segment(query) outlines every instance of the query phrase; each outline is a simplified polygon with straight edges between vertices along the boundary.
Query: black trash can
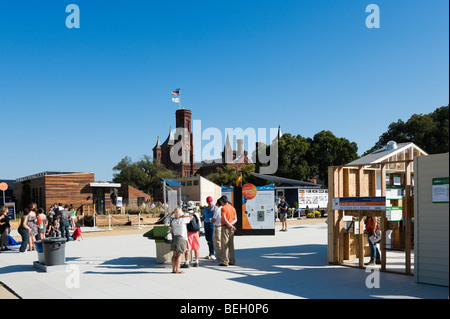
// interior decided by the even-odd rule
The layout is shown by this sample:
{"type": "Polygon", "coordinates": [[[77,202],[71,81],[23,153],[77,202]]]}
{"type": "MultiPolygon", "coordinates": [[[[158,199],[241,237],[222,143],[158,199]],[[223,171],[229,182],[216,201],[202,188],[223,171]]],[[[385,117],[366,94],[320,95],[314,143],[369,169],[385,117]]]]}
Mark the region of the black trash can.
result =
{"type": "Polygon", "coordinates": [[[44,262],[46,266],[65,265],[65,252],[66,238],[45,238],[41,240],[43,245],[44,262]]]}

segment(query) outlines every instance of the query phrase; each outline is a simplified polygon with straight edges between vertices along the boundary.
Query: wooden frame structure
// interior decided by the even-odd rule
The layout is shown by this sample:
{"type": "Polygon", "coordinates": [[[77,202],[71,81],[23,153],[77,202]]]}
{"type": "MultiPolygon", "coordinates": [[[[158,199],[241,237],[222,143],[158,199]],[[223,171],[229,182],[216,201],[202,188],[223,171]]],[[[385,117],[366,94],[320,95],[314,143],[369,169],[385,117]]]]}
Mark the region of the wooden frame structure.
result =
{"type": "Polygon", "coordinates": [[[414,215],[413,186],[413,167],[414,157],[428,154],[412,143],[405,143],[383,149],[370,154],[346,165],[329,167],[328,174],[329,192],[328,213],[328,263],[333,264],[340,264],[345,265],[344,260],[351,259],[352,256],[359,258],[358,266],[364,268],[364,257],[368,255],[364,248],[368,238],[364,233],[363,216],[376,216],[380,218],[380,228],[382,236],[380,245],[381,263],[381,271],[386,271],[386,230],[395,229],[394,225],[400,222],[389,222],[386,217],[386,211],[345,211],[346,216],[358,217],[359,227],[359,236],[344,232],[343,210],[333,210],[333,198],[340,197],[387,197],[387,187],[395,183],[400,184],[404,191],[403,197],[389,202],[387,206],[401,206],[404,225],[404,233],[405,267],[405,274],[411,275],[411,254],[413,239],[412,219],[414,215]]]}

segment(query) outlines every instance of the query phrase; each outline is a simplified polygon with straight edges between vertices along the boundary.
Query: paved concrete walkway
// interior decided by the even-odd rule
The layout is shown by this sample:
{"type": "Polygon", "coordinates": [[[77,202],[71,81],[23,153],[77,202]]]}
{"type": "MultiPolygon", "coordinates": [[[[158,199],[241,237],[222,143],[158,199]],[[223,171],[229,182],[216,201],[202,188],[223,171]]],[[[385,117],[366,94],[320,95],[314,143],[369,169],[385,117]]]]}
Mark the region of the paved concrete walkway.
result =
{"type": "Polygon", "coordinates": [[[327,224],[292,225],[288,232],[276,232],[276,236],[240,236],[235,238],[237,265],[222,268],[218,263],[203,259],[207,254],[206,240],[201,236],[200,267],[185,269],[185,274],[172,274],[170,265],[156,264],[156,247],[154,242],[140,235],[107,236],[87,238],[83,241],[69,242],[66,246],[66,260],[69,265],[68,271],[46,272],[39,271],[32,265],[37,259],[37,252],[18,253],[18,245],[12,251],[0,253],[0,280],[22,298],[26,299],[43,298],[47,299],[62,298],[130,298],[219,299],[232,297],[234,299],[285,299],[308,298],[316,299],[377,298],[420,298],[447,299],[449,295],[449,288],[415,283],[413,276],[368,271],[356,268],[331,265],[327,264],[327,224]]]}

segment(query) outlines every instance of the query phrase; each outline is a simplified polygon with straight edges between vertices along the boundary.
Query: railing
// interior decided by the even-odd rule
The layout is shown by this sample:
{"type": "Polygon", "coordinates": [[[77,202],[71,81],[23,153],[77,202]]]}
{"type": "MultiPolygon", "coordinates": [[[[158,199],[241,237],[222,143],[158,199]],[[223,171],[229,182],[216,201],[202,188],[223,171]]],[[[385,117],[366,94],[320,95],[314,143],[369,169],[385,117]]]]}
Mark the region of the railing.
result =
{"type": "Polygon", "coordinates": [[[85,219],[88,221],[93,221],[93,227],[96,227],[95,223],[96,213],[95,208],[95,204],[84,204],[86,205],[82,205],[82,225],[84,228],[85,224],[84,226],[85,219]]]}
{"type": "MultiPolygon", "coordinates": [[[[85,223],[85,219],[88,222],[93,222],[93,227],[96,227],[96,222],[97,214],[95,210],[95,204],[85,204],[87,205],[82,205],[82,226],[85,226],[84,221],[85,223]]],[[[141,214],[140,212],[134,217],[136,218],[129,218],[132,216],[127,214],[128,220],[131,223],[137,219],[138,223],[138,229],[141,229],[141,214]]],[[[106,213],[108,216],[108,230],[112,230],[111,225],[111,221],[113,220],[117,222],[121,222],[121,221],[113,217],[114,215],[107,212],[106,213]]],[[[118,215],[121,216],[123,215],[118,215]]]]}

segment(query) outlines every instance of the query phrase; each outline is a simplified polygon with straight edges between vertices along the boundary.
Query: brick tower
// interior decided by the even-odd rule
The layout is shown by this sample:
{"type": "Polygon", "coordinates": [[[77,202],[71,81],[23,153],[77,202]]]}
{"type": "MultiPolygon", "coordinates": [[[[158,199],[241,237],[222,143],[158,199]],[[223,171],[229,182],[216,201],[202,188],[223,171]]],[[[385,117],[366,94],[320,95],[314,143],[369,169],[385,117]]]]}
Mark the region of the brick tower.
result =
{"type": "Polygon", "coordinates": [[[191,111],[186,109],[177,109],[176,112],[176,118],[177,138],[176,142],[182,142],[182,147],[179,153],[181,157],[181,162],[178,169],[181,177],[188,177],[194,175],[194,153],[193,138],[191,116],[191,111]]]}

